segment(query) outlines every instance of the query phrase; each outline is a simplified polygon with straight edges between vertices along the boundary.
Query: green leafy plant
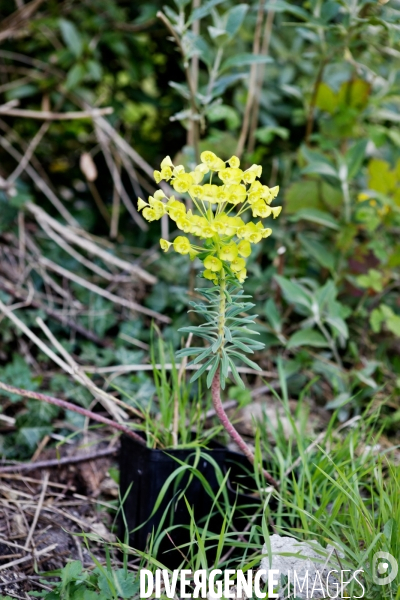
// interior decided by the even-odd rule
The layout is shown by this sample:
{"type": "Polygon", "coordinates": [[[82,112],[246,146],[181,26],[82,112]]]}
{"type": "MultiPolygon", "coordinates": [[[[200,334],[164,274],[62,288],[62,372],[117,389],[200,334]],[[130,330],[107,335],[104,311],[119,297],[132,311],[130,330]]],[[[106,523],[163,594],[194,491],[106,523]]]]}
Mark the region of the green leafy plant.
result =
{"type": "MultiPolygon", "coordinates": [[[[166,214],[175,222],[178,228],[200,240],[201,245],[192,244],[187,237],[178,235],[173,243],[164,239],[160,240],[161,248],[166,252],[172,247],[177,253],[190,256],[192,260],[198,258],[204,266],[202,277],[213,282],[215,287],[201,291],[208,304],[192,303],[194,312],[200,315],[206,321],[198,326],[180,328],[182,332],[193,334],[207,341],[207,347],[184,348],[177,356],[195,356],[191,364],[201,366],[192,378],[193,382],[208,369],[207,386],[211,388],[214,408],[223,426],[253,464],[255,457],[234,427],[224,411],[220,397],[220,387],[224,388],[230,369],[238,385],[243,385],[233,360],[238,359],[259,371],[260,367],[245,355],[265,347],[247,336],[255,334],[247,325],[254,323],[253,319],[240,315],[254,306],[250,303],[243,303],[241,284],[247,277],[245,258],[249,257],[252,251],[251,244],[255,245],[272,234],[272,229],[264,226],[261,220],[256,223],[247,219],[250,211],[253,217],[277,218],[282,208],[269,206],[279,191],[278,185],[271,189],[257,180],[262,174],[262,166],[254,164],[243,172],[238,157],[233,156],[226,162],[210,151],[204,151],[201,155],[201,163],[188,173],[183,165],[174,165],[169,155],[162,161],[160,169],[154,172],[155,182],[168,181],[177,193],[183,194],[187,192],[196,210],[189,209],[172,195],[165,203],[166,196],[163,190],[157,190],[147,201],[138,198],[138,208],[148,221],[160,220],[166,214]],[[216,173],[223,183],[219,186],[212,182],[216,173]],[[209,174],[209,182],[201,185],[202,179],[209,174]],[[236,216],[229,216],[235,207],[239,207],[236,216]]],[[[266,480],[277,487],[277,482],[264,470],[266,480]]]]}

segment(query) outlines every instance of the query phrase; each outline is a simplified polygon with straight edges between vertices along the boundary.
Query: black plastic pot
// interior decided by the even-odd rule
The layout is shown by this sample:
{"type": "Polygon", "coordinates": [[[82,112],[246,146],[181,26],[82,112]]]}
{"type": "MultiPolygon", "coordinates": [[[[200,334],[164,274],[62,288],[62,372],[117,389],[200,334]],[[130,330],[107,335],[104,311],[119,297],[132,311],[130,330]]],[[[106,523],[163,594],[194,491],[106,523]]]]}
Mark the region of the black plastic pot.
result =
{"type": "MultiPolygon", "coordinates": [[[[148,449],[126,436],[122,436],[120,458],[120,492],[123,499],[123,510],[129,533],[129,545],[144,552],[148,546],[148,539],[152,532],[157,530],[161,519],[170,502],[171,504],[162,528],[164,529],[172,525],[181,525],[169,533],[173,543],[165,534],[158,551],[157,558],[170,569],[176,568],[182,561],[182,556],[174,547],[190,542],[189,528],[190,516],[184,498],[178,500],[179,492],[183,491],[187,501],[193,509],[197,526],[201,526],[212,510],[213,501],[198,477],[190,477],[190,470],[185,471],[180,479],[175,478],[170,484],[161,504],[154,515],[149,519],[161,490],[167,479],[180,465],[176,459],[190,465],[194,464],[196,451],[192,449],[160,450],[148,449]]],[[[231,503],[236,502],[237,506],[234,525],[241,531],[246,524],[246,518],[252,518],[259,505],[260,501],[252,492],[256,487],[254,478],[251,474],[252,468],[247,459],[242,455],[232,452],[217,444],[213,444],[213,448],[209,450],[202,449],[202,453],[209,455],[217,464],[224,475],[230,470],[227,488],[228,497],[231,503]]],[[[219,487],[214,466],[205,458],[200,458],[197,469],[207,481],[214,493],[218,493],[219,487]]],[[[209,530],[216,533],[220,532],[224,517],[214,508],[213,515],[209,524],[209,530]]],[[[124,540],[125,526],[121,516],[119,535],[124,540]]],[[[183,548],[182,553],[187,554],[187,549],[183,548]]],[[[220,501],[223,506],[222,497],[220,501]]]]}

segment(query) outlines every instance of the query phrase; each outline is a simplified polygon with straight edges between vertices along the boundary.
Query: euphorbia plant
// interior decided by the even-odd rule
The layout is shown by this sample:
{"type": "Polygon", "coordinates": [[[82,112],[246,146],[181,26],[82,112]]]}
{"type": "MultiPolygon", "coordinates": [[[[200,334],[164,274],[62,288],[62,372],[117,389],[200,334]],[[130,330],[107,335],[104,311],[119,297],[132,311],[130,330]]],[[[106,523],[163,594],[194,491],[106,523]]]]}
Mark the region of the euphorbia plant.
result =
{"type": "MultiPolygon", "coordinates": [[[[168,200],[163,190],[158,190],[146,202],[139,197],[138,208],[148,221],[157,220],[167,214],[180,230],[198,239],[198,243],[192,243],[186,236],[178,235],[173,242],[160,239],[161,248],[166,252],[172,247],[178,253],[188,255],[191,260],[198,258],[204,265],[202,277],[212,282],[214,287],[197,289],[207,302],[191,302],[194,311],[204,318],[204,323],[198,326],[183,327],[180,331],[193,334],[205,340],[208,346],[185,348],[178,352],[178,357],[193,356],[192,365],[200,365],[190,381],[195,380],[208,370],[207,385],[211,390],[216,413],[225,429],[253,464],[254,455],[231,423],[223,408],[220,395],[220,388],[224,389],[230,371],[237,384],[244,386],[234,362],[239,359],[258,371],[260,367],[245,355],[262,349],[265,345],[248,336],[258,334],[247,326],[255,322],[249,317],[244,315],[255,305],[244,300],[250,297],[243,294],[242,284],[247,277],[246,262],[252,251],[252,245],[257,244],[272,234],[271,228],[264,226],[262,219],[278,216],[282,208],[269,206],[280,191],[278,187],[270,188],[259,181],[262,171],[261,165],[253,165],[244,172],[240,167],[240,160],[234,156],[225,162],[210,151],[201,153],[201,162],[192,172],[186,172],[183,165],[174,166],[169,156],[161,162],[161,170],[154,172],[156,183],[166,179],[178,194],[189,194],[194,208],[188,210],[185,204],[172,196],[168,200]],[[251,220],[250,214],[261,219],[257,223],[251,220]],[[220,184],[215,183],[217,176],[220,184]]],[[[264,470],[265,478],[276,487],[277,482],[264,470]]]]}

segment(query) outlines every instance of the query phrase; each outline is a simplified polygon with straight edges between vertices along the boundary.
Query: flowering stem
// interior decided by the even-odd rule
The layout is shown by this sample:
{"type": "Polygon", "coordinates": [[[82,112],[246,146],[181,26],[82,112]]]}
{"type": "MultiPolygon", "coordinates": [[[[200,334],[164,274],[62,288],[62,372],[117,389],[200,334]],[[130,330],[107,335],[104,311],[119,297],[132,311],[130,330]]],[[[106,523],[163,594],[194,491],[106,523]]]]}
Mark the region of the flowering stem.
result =
{"type": "MultiPolygon", "coordinates": [[[[213,379],[211,388],[213,405],[216,413],[221,423],[231,438],[239,447],[252,465],[255,463],[255,458],[253,454],[246,443],[242,438],[230,421],[223,408],[220,396],[220,370],[218,367],[213,379]]],[[[265,469],[261,469],[265,478],[270,484],[276,488],[280,487],[278,483],[265,469]]]]}
{"type": "MultiPolygon", "coordinates": [[[[222,405],[220,394],[220,370],[219,366],[213,378],[211,388],[213,405],[216,413],[221,423],[231,438],[239,447],[252,465],[256,462],[254,455],[246,443],[230,421],[222,405]]],[[[220,278],[219,282],[220,294],[218,325],[218,333],[222,338],[222,342],[220,346],[221,353],[225,342],[224,328],[225,324],[225,315],[226,301],[225,290],[226,286],[225,273],[223,269],[220,273],[220,278]]],[[[279,486],[278,482],[264,469],[261,470],[266,480],[277,489],[279,486]]]]}

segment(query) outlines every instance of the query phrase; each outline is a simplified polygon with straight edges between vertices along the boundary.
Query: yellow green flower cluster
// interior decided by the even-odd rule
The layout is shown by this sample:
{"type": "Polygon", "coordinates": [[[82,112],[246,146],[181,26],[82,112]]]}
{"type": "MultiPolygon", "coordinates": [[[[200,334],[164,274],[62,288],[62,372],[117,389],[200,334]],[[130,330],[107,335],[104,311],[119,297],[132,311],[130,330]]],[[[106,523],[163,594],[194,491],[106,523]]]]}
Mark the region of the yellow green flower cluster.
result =
{"type": "Polygon", "coordinates": [[[225,274],[233,275],[242,283],[246,277],[245,259],[252,253],[251,244],[256,244],[273,233],[271,229],[264,226],[260,219],[257,223],[243,220],[242,215],[250,210],[253,217],[264,219],[270,217],[277,218],[283,208],[269,206],[279,192],[279,186],[270,188],[258,181],[262,171],[261,165],[254,165],[243,171],[240,167],[240,161],[235,155],[225,162],[210,151],[206,151],[201,154],[201,163],[192,171],[186,172],[183,165],[174,166],[168,155],[162,162],[160,171],[154,171],[154,177],[157,183],[163,180],[167,181],[178,194],[189,194],[193,208],[188,210],[185,204],[172,196],[168,199],[162,190],[157,190],[154,195],[149,197],[147,202],[139,198],[138,207],[147,221],[159,220],[165,213],[175,222],[178,229],[204,241],[202,246],[192,244],[186,236],[178,236],[173,243],[160,239],[161,248],[167,252],[171,246],[178,254],[189,254],[191,260],[198,256],[205,266],[203,276],[217,284],[225,274]],[[211,181],[216,174],[222,183],[217,185],[211,181]],[[207,175],[208,183],[202,183],[207,175]],[[232,213],[238,205],[237,213],[232,213]]]}

